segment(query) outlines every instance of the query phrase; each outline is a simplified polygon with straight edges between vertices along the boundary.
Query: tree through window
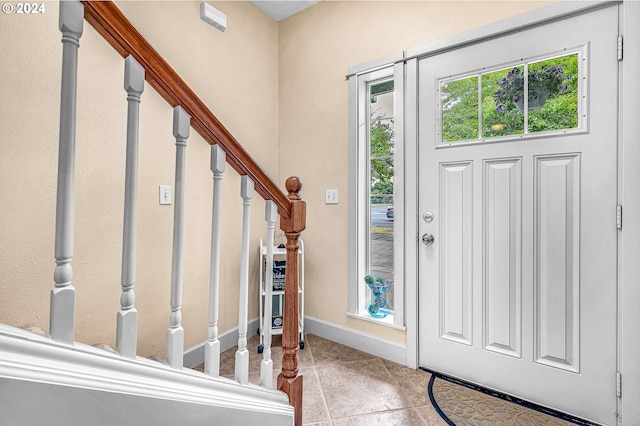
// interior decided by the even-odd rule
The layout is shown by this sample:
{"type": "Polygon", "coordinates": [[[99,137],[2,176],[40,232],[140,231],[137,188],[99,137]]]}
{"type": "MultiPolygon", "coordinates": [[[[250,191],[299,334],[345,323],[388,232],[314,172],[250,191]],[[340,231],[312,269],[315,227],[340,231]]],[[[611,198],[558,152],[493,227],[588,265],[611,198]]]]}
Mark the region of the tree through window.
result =
{"type": "Polygon", "coordinates": [[[579,127],[578,105],[579,95],[579,53],[573,53],[568,55],[537,61],[524,62],[504,68],[455,79],[442,79],[439,84],[440,98],[441,139],[442,143],[448,143],[516,135],[572,129],[579,127]]]}
{"type": "Polygon", "coordinates": [[[394,194],[394,80],[369,83],[369,127],[368,131],[369,139],[368,149],[369,153],[369,239],[368,270],[370,274],[383,277],[389,288],[386,298],[389,309],[393,310],[393,289],[394,277],[393,270],[394,258],[393,254],[394,194]]]}

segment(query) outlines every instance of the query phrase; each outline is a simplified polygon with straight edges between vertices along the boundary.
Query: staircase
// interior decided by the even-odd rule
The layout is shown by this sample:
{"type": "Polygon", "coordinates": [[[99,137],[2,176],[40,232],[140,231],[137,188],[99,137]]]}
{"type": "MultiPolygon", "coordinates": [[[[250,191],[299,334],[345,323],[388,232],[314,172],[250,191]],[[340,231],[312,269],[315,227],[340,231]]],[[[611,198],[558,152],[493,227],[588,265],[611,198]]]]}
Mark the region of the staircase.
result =
{"type": "MultiPolygon", "coordinates": [[[[59,25],[63,44],[55,247],[54,285],[50,298],[50,327],[48,335],[0,324],[0,416],[6,424],[155,424],[207,424],[244,425],[258,422],[268,425],[300,425],[302,418],[302,376],[298,374],[298,237],[305,227],[306,206],[299,196],[301,180],[293,176],[286,181],[287,194],[283,193],[175,71],[147,42],[111,1],[60,1],[59,25]],[[124,86],[127,93],[127,123],[121,294],[120,309],[117,313],[116,349],[94,347],[76,341],[74,337],[76,289],[73,284],[75,150],[77,79],[79,44],[85,19],[125,59],[124,86]],[[137,356],[138,318],[135,289],[137,217],[138,122],[145,82],[151,85],[173,108],[173,134],[176,140],[174,210],[171,279],[171,307],[166,342],[167,360],[158,361],[137,356]],[[184,330],[182,326],[182,279],[184,252],[185,157],[191,128],[211,145],[211,169],[213,180],[212,230],[211,235],[208,339],[204,344],[204,374],[184,367],[184,330]],[[268,247],[273,248],[275,223],[280,215],[280,226],[286,236],[287,268],[285,288],[282,370],[274,390],[270,327],[260,327],[265,334],[259,386],[249,384],[249,354],[247,349],[250,221],[251,203],[256,193],[264,199],[268,247]],[[222,189],[226,163],[241,176],[242,217],[239,296],[238,347],[235,359],[235,381],[219,377],[221,351],[218,328],[220,281],[220,241],[222,189]]],[[[268,311],[260,322],[270,324],[272,315],[268,311]]],[[[273,252],[268,252],[267,265],[271,263],[273,252]]]]}
{"type": "Polygon", "coordinates": [[[117,353],[76,342],[72,346],[57,342],[50,337],[0,324],[0,416],[4,425],[106,425],[119,424],[188,425],[213,424],[236,425],[262,424],[273,425],[294,425],[294,411],[284,393],[253,385],[242,385],[226,378],[214,378],[187,368],[174,369],[165,363],[140,357],[129,358],[117,353]]]}

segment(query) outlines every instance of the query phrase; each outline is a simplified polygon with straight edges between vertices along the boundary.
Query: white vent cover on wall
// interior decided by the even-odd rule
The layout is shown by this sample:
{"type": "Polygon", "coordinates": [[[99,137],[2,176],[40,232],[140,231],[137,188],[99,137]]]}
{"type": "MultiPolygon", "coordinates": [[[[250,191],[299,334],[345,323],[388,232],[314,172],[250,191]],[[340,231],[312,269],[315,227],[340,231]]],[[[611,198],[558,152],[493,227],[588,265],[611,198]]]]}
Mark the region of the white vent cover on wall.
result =
{"type": "Polygon", "coordinates": [[[227,26],[227,19],[225,15],[213,7],[203,1],[200,5],[200,16],[202,20],[208,23],[218,29],[224,32],[227,26]]]}

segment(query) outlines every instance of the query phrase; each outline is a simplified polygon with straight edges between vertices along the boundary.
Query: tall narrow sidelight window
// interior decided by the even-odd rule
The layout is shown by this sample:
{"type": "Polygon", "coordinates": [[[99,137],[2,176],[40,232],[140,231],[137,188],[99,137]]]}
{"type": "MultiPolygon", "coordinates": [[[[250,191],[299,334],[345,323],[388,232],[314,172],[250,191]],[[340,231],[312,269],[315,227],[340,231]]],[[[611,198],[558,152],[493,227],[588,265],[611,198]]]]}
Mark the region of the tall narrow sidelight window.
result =
{"type": "Polygon", "coordinates": [[[368,256],[367,268],[370,274],[384,278],[388,289],[385,295],[381,295],[378,303],[382,304],[384,298],[386,305],[381,308],[393,310],[394,266],[394,196],[394,83],[393,79],[368,83],[369,117],[368,124],[369,188],[369,197],[368,256]]]}
{"type": "Polygon", "coordinates": [[[404,329],[404,299],[403,260],[404,229],[403,134],[402,116],[403,108],[403,64],[390,64],[350,75],[350,191],[349,252],[349,302],[347,315],[404,329]],[[376,285],[384,283],[373,291],[364,282],[368,274],[377,279],[376,285]]]}

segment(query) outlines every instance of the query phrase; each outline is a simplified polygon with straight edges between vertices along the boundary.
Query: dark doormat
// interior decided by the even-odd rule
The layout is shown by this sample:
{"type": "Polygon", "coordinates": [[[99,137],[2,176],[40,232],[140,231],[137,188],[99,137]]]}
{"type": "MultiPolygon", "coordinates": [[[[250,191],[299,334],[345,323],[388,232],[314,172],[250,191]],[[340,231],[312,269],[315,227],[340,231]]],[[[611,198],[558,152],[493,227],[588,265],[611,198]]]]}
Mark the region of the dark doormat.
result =
{"type": "Polygon", "coordinates": [[[440,416],[450,425],[457,426],[494,426],[498,425],[531,426],[567,426],[575,424],[586,426],[598,426],[597,424],[517,398],[435,372],[431,371],[432,375],[428,387],[428,393],[431,403],[440,416]]]}

